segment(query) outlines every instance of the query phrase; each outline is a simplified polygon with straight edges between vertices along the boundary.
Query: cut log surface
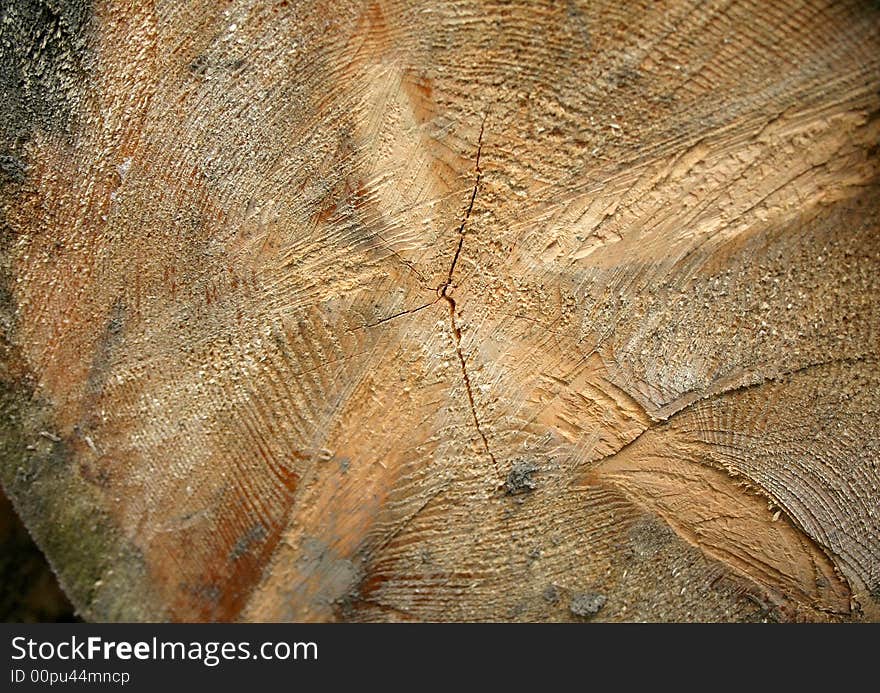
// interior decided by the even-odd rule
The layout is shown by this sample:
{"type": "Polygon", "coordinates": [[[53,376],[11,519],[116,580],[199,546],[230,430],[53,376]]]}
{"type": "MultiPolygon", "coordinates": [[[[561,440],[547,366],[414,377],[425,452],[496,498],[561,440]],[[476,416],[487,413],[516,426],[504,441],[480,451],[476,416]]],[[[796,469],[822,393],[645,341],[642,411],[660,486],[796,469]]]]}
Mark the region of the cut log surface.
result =
{"type": "Polygon", "coordinates": [[[869,2],[726,0],[722,2],[326,2],[253,0],[162,2],[10,0],[0,10],[2,400],[0,473],[5,488],[83,617],[98,620],[880,620],[880,9],[869,2]]]}

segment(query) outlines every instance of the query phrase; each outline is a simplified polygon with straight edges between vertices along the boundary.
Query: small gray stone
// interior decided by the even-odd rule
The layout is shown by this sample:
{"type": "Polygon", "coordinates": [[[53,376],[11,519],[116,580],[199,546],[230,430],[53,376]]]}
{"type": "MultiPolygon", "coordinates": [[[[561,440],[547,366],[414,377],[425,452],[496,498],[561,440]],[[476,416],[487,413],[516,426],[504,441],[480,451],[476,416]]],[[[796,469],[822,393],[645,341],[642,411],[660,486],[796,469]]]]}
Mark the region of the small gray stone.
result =
{"type": "Polygon", "coordinates": [[[557,604],[560,600],[560,595],[558,587],[556,585],[550,584],[544,590],[542,594],[544,600],[551,604],[557,604]]]}
{"type": "Polygon", "coordinates": [[[594,592],[584,592],[573,595],[570,605],[570,610],[572,614],[579,617],[588,618],[597,614],[605,604],[607,599],[604,595],[594,592]]]}
{"type": "Polygon", "coordinates": [[[537,486],[532,475],[540,469],[534,463],[524,460],[518,460],[513,465],[508,475],[504,485],[506,492],[511,495],[532,491],[537,486]]]}

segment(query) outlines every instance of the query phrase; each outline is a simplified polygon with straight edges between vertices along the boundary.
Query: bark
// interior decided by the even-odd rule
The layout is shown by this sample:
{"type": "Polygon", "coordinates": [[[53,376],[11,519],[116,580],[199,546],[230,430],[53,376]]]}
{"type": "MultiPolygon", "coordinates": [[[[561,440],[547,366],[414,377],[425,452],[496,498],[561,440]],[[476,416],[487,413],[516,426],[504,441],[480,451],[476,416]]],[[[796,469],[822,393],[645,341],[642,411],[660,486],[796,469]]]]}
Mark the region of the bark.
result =
{"type": "Polygon", "coordinates": [[[880,177],[880,12],[862,2],[344,2],[147,3],[14,0],[0,9],[2,174],[2,464],[2,483],[81,614],[95,620],[875,620],[880,618],[880,338],[880,177]]]}

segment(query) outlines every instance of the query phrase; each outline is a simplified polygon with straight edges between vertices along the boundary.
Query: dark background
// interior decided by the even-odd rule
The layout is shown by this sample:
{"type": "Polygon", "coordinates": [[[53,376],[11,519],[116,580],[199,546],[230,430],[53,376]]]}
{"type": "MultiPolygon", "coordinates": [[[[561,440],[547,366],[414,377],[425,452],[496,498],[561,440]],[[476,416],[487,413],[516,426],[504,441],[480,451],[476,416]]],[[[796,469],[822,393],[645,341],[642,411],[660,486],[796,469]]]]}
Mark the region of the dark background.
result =
{"type": "Polygon", "coordinates": [[[0,621],[10,623],[65,622],[78,621],[74,609],[60,587],[55,576],[45,558],[18,517],[11,503],[0,485],[0,621]]]}

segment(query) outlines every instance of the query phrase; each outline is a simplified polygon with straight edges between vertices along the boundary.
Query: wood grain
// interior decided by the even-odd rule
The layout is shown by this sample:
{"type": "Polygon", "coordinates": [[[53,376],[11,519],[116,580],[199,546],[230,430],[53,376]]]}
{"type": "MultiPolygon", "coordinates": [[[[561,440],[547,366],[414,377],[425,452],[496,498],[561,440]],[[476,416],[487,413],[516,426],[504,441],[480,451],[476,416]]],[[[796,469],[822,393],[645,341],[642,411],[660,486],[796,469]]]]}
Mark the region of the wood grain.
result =
{"type": "Polygon", "coordinates": [[[579,620],[570,603],[583,591],[607,597],[593,620],[873,620],[880,617],[880,545],[877,376],[880,280],[880,15],[871,3],[843,2],[371,2],[79,2],[62,5],[16,0],[3,7],[2,202],[2,483],[81,613],[95,620],[579,620]]]}

